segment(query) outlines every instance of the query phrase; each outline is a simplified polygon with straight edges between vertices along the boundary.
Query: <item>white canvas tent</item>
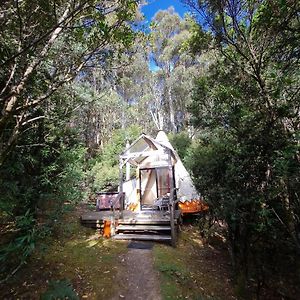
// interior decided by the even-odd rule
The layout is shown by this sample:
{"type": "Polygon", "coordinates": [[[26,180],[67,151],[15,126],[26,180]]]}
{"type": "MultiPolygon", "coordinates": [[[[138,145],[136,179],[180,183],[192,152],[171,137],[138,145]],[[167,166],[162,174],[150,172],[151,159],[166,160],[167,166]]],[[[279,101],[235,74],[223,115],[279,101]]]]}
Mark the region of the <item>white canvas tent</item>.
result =
{"type": "MultiPolygon", "coordinates": [[[[173,185],[176,189],[177,199],[182,202],[189,201],[200,198],[194,186],[191,178],[175,150],[172,146],[165,132],[159,131],[155,139],[147,135],[143,134],[130,145],[125,150],[120,156],[120,164],[126,164],[136,167],[136,177],[132,179],[127,178],[120,188],[125,194],[125,209],[134,204],[136,210],[140,210],[144,206],[150,206],[154,204],[156,200],[170,192],[170,177],[169,168],[172,167],[173,173],[173,185]]],[[[127,166],[127,173],[129,169],[127,166]]]]}

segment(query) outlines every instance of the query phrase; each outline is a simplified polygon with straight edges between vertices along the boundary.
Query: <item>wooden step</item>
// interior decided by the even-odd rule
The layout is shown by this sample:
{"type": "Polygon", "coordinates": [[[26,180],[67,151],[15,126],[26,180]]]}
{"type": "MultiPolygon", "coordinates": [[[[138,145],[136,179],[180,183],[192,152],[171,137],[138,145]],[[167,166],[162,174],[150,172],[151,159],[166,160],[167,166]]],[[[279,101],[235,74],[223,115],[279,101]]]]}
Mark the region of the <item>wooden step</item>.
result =
{"type": "Polygon", "coordinates": [[[124,216],[119,219],[130,220],[155,220],[170,221],[170,217],[168,216],[158,216],[148,215],[150,216],[144,215],[140,215],[138,216],[130,217],[124,216]]]}
{"type": "Polygon", "coordinates": [[[102,220],[81,220],[81,224],[104,224],[104,221],[102,220]]]}
{"type": "Polygon", "coordinates": [[[129,225],[135,225],[133,224],[142,225],[169,225],[170,223],[170,221],[169,220],[159,219],[143,219],[140,218],[136,219],[120,219],[118,220],[118,224],[129,225]]]}
{"type": "Polygon", "coordinates": [[[132,225],[121,225],[117,226],[117,230],[128,231],[164,231],[171,230],[171,227],[169,226],[150,225],[138,225],[134,224],[132,225]]]}
{"type": "Polygon", "coordinates": [[[144,240],[161,241],[171,241],[171,236],[169,235],[155,235],[137,234],[118,234],[112,237],[112,238],[116,240],[144,240]]]}

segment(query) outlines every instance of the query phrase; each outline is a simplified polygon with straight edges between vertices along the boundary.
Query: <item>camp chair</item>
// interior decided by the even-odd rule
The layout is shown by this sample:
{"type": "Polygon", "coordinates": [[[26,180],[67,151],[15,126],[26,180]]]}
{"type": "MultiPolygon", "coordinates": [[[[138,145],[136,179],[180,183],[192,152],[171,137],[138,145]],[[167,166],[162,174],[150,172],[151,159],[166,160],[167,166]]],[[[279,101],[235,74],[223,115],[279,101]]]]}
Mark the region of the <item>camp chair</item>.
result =
{"type": "Polygon", "coordinates": [[[154,203],[154,205],[158,207],[160,211],[164,210],[168,210],[169,208],[169,196],[165,195],[165,196],[158,198],[154,203]]]}

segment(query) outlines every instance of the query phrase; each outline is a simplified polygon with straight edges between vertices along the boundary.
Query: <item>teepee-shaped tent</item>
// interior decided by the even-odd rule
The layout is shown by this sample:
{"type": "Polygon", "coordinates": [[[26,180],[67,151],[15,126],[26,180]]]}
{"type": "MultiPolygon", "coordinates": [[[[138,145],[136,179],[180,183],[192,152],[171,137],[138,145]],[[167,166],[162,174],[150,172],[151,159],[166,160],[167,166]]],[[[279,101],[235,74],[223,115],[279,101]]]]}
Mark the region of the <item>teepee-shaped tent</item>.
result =
{"type": "Polygon", "coordinates": [[[174,187],[176,196],[179,202],[179,206],[183,212],[196,212],[204,209],[200,200],[200,196],[195,187],[189,174],[177,153],[171,144],[165,132],[159,131],[155,139],[147,135],[143,134],[124,150],[120,157],[122,164],[126,164],[127,176],[130,172],[130,165],[136,167],[136,176],[130,179],[128,175],[125,182],[120,187],[125,194],[125,208],[137,211],[147,209],[153,209],[161,199],[169,196],[174,187]],[[170,174],[170,167],[172,170],[170,174]]]}

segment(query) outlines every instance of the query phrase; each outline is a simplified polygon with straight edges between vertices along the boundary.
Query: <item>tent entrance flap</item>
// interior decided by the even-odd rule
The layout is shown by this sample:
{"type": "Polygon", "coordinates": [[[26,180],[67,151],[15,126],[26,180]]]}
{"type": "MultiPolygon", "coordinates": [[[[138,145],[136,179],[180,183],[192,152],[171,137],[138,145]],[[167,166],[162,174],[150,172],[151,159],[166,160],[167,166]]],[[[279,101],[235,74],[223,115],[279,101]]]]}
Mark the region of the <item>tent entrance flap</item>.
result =
{"type": "Polygon", "coordinates": [[[150,206],[154,204],[157,199],[166,195],[170,192],[170,184],[169,171],[167,167],[162,167],[158,168],[153,168],[141,169],[139,174],[140,178],[140,186],[141,194],[140,192],[141,200],[141,206],[150,206]]]}
{"type": "Polygon", "coordinates": [[[157,197],[157,193],[156,174],[156,170],[154,169],[140,169],[140,185],[141,194],[140,192],[141,198],[141,205],[153,205],[157,197]]]}
{"type": "Polygon", "coordinates": [[[157,197],[162,197],[169,193],[170,193],[170,176],[168,168],[159,168],[157,169],[156,169],[157,187],[157,197]]]}

